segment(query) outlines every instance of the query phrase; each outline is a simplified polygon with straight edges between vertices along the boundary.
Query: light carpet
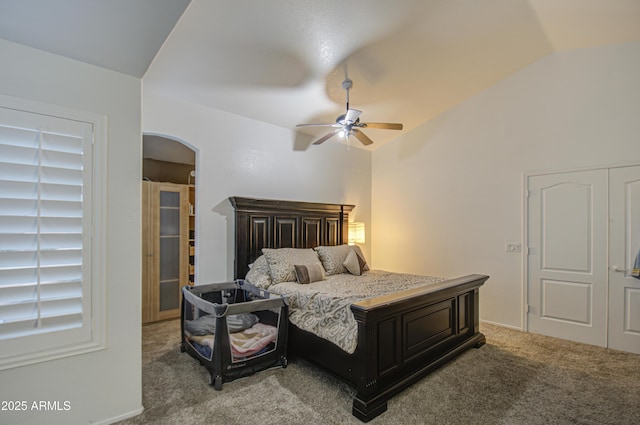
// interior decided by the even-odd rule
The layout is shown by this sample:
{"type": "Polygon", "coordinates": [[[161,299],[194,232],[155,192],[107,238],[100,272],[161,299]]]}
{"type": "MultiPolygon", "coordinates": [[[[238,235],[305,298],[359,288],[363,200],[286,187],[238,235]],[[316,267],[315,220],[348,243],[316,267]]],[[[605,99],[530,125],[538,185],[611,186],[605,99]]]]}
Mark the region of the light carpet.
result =
{"type": "MultiPolygon", "coordinates": [[[[478,349],[470,349],[438,369],[389,401],[387,412],[372,420],[369,424],[451,424],[544,425],[552,424],[617,425],[640,425],[640,356],[588,345],[523,332],[483,323],[480,330],[487,336],[487,344],[478,349]]],[[[312,364],[300,359],[291,359],[286,369],[274,368],[225,384],[222,391],[215,391],[208,383],[208,372],[193,358],[179,350],[179,321],[170,321],[143,326],[143,403],[146,410],[139,416],[120,422],[120,425],[147,424],[362,424],[351,413],[351,405],[355,390],[312,364]]]]}

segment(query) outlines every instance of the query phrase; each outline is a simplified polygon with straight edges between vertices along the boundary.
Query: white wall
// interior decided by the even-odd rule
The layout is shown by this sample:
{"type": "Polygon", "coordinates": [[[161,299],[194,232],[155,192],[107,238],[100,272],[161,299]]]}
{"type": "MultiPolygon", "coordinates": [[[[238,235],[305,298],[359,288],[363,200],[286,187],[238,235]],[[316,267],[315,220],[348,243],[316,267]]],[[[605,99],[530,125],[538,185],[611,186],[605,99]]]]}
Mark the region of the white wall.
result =
{"type": "MultiPolygon", "coordinates": [[[[234,227],[233,210],[227,197],[234,196],[303,201],[356,204],[351,217],[370,225],[371,173],[371,152],[351,147],[349,151],[344,144],[329,142],[303,150],[293,149],[301,145],[294,131],[213,109],[177,100],[144,90],[143,97],[143,132],[168,136],[186,143],[196,150],[196,220],[196,283],[203,283],[225,281],[233,278],[233,231],[234,227]]],[[[363,244],[365,255],[369,254],[369,245],[363,244]]]]}
{"type": "Polygon", "coordinates": [[[0,39],[0,92],[7,95],[108,115],[107,223],[108,233],[106,278],[107,288],[107,348],[100,351],[8,370],[0,371],[0,400],[37,401],[69,401],[71,410],[42,412],[37,411],[15,412],[0,411],[0,424],[65,424],[99,423],[139,412],[142,406],[141,391],[141,225],[141,194],[140,190],[141,168],[141,83],[138,79],[5,41],[0,39]]]}
{"type": "Polygon", "coordinates": [[[453,277],[470,273],[489,274],[490,278],[481,291],[481,319],[520,328],[522,316],[522,254],[505,253],[505,242],[521,243],[523,235],[522,194],[523,173],[542,170],[557,170],[640,161],[640,43],[628,44],[555,53],[538,61],[373,153],[372,162],[372,263],[377,268],[453,277]]]}

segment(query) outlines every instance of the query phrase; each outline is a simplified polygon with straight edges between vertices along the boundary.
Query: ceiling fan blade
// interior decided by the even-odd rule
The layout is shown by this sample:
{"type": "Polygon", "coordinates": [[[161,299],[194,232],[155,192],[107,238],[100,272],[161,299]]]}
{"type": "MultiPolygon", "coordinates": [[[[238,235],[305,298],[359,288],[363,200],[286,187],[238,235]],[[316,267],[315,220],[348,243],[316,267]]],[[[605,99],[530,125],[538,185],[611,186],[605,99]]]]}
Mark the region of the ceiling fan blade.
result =
{"type": "Polygon", "coordinates": [[[362,132],[360,130],[353,128],[352,131],[355,136],[362,144],[366,146],[372,144],[373,142],[371,139],[362,132]]]}
{"type": "Polygon", "coordinates": [[[327,127],[343,127],[339,124],[334,123],[330,124],[320,124],[310,123],[308,124],[297,124],[296,127],[316,126],[327,127]]]}
{"type": "Polygon", "coordinates": [[[327,134],[314,142],[313,143],[314,145],[318,145],[324,142],[335,135],[336,134],[342,130],[340,129],[338,129],[327,134]]]}
{"type": "Polygon", "coordinates": [[[358,118],[362,112],[363,111],[353,109],[349,109],[345,115],[345,119],[344,117],[345,122],[348,122],[355,123],[358,118]]]}
{"type": "Polygon", "coordinates": [[[384,129],[397,130],[402,130],[403,128],[403,124],[399,123],[384,123],[368,122],[366,123],[361,123],[359,126],[363,128],[384,129]]]}

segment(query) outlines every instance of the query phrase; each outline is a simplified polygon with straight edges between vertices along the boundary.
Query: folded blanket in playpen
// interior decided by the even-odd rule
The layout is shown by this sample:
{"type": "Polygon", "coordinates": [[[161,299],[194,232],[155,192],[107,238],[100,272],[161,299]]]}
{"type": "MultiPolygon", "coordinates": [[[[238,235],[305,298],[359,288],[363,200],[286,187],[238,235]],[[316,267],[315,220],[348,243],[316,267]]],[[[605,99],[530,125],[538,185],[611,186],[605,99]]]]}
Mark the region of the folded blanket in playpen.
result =
{"type": "MultiPolygon", "coordinates": [[[[276,341],[278,330],[276,327],[258,322],[248,328],[238,332],[233,332],[229,334],[229,338],[232,354],[234,359],[245,358],[257,354],[271,343],[276,341]]],[[[200,335],[192,335],[187,332],[187,338],[197,344],[207,347],[212,351],[214,342],[214,334],[200,335]]]]}

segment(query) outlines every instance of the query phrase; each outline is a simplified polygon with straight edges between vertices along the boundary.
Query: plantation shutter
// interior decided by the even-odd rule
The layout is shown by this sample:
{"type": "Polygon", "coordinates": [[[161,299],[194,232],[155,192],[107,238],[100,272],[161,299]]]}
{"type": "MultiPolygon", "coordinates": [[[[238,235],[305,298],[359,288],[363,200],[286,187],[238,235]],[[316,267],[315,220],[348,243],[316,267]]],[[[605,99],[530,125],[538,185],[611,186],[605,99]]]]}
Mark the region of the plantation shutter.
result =
{"type": "Polygon", "coordinates": [[[91,326],[91,238],[91,211],[90,207],[92,127],[89,123],[0,107],[0,344],[5,346],[0,354],[11,355],[80,342],[90,338],[91,326]],[[14,339],[12,349],[5,352],[8,345],[7,339],[14,339]]]}

